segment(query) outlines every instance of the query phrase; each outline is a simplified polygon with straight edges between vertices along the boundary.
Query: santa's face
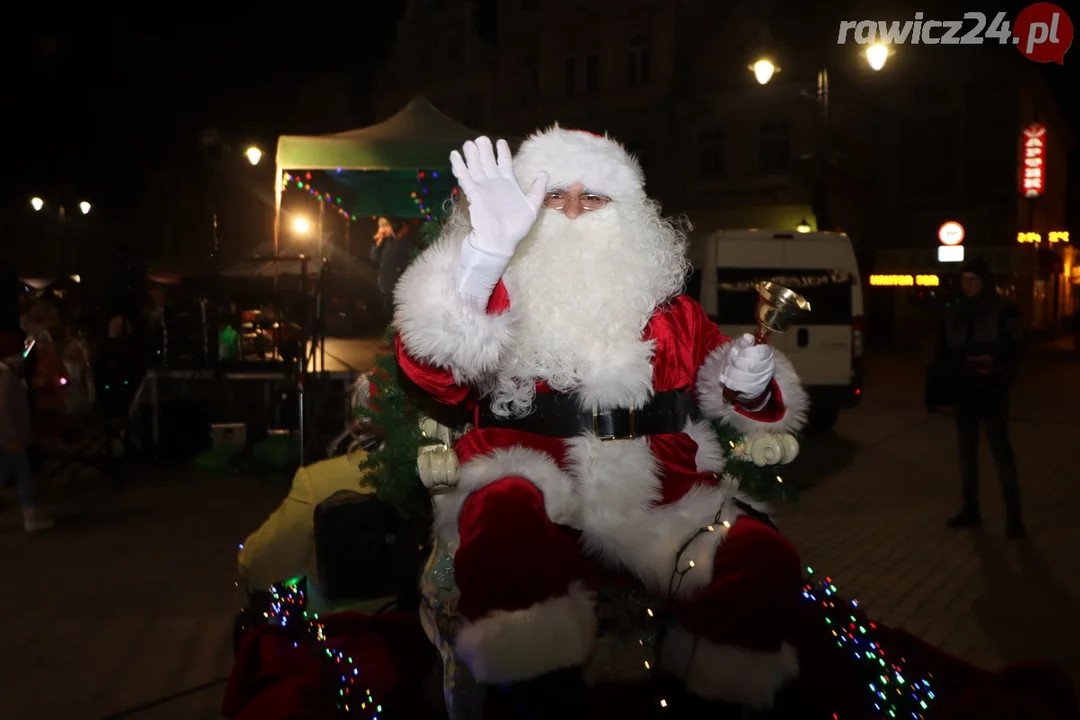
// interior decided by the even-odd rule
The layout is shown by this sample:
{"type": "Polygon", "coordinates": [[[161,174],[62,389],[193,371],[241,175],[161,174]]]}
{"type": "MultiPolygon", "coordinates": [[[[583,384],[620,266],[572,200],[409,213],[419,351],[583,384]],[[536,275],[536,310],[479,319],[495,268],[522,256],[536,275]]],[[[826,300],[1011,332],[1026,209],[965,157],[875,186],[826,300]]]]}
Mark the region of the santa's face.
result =
{"type": "Polygon", "coordinates": [[[606,208],[611,201],[610,197],[588,190],[580,182],[565,189],[555,189],[547,192],[543,202],[544,209],[562,212],[568,219],[573,220],[588,212],[594,212],[606,208]]]}
{"type": "Polygon", "coordinates": [[[549,191],[533,228],[517,249],[505,277],[515,321],[515,341],[501,373],[501,394],[519,409],[530,400],[531,379],[545,380],[557,390],[572,392],[597,364],[602,364],[615,348],[640,341],[643,329],[657,307],[680,291],[687,275],[684,235],[677,226],[661,217],[658,206],[648,200],[620,202],[580,183],[549,191]]]}

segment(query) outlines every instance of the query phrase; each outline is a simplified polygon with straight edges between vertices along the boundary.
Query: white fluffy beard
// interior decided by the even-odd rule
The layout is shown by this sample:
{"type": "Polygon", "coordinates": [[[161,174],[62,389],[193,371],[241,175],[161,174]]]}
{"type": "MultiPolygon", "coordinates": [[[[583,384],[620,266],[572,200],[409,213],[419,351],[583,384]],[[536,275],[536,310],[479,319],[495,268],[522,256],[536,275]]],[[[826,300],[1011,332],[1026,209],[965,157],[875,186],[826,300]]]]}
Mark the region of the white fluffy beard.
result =
{"type": "Polygon", "coordinates": [[[648,201],[636,207],[614,202],[602,210],[585,213],[572,221],[559,211],[542,210],[535,227],[518,248],[505,277],[515,328],[514,342],[499,373],[484,386],[495,414],[521,416],[532,410],[536,380],[546,381],[553,391],[572,392],[581,387],[583,374],[615,349],[640,341],[643,329],[657,307],[681,291],[688,272],[685,232],[675,222],[661,217],[658,205],[648,201]]]}

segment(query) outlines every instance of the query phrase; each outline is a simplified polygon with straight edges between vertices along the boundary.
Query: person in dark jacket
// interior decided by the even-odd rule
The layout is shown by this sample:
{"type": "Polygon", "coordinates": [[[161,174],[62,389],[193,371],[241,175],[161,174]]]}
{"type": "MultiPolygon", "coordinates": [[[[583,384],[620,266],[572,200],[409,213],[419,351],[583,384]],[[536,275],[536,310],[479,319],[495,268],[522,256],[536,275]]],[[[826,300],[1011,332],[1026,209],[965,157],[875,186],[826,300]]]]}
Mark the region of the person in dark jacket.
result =
{"type": "Polygon", "coordinates": [[[982,523],[978,494],[978,448],[980,424],[984,426],[1004,497],[1007,519],[1007,535],[1012,539],[1023,539],[1026,533],[1022,518],[1015,458],[1009,435],[1009,394],[1023,344],[1023,338],[1018,311],[1012,302],[997,293],[986,264],[981,258],[974,258],[961,268],[962,298],[948,309],[938,343],[937,358],[952,389],[958,435],[963,506],[960,512],[948,521],[948,527],[956,529],[976,526],[982,523]]]}
{"type": "Polygon", "coordinates": [[[374,243],[370,256],[371,260],[379,266],[378,285],[383,298],[383,307],[385,318],[388,324],[393,316],[393,292],[398,280],[411,259],[411,247],[406,237],[407,226],[402,226],[396,233],[387,218],[380,218],[378,230],[374,236],[374,243]]]}

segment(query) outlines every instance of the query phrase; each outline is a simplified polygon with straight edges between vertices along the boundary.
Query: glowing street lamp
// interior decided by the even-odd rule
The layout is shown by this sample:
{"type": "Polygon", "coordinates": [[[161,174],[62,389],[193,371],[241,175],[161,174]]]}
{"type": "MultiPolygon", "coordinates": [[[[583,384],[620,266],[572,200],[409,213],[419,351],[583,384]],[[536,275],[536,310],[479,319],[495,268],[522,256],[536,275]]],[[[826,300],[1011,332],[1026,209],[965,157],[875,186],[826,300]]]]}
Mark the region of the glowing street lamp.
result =
{"type": "Polygon", "coordinates": [[[750,68],[759,84],[764,85],[768,83],[779,69],[770,60],[762,58],[755,62],[750,68]]]}
{"type": "Polygon", "coordinates": [[[30,201],[31,206],[35,212],[41,211],[44,205],[44,201],[39,197],[33,197],[30,201]]]}
{"type": "Polygon", "coordinates": [[[245,155],[247,159],[252,166],[258,165],[262,159],[263,153],[257,146],[249,146],[245,152],[245,155]]]}
{"type": "Polygon", "coordinates": [[[294,231],[300,234],[308,234],[311,230],[310,222],[304,218],[296,218],[293,223],[293,227],[294,231]]]}
{"type": "Polygon", "coordinates": [[[81,201],[79,205],[80,212],[84,215],[86,215],[90,212],[92,207],[90,203],[86,201],[81,201]]]}
{"type": "Polygon", "coordinates": [[[866,58],[869,65],[875,72],[883,69],[890,53],[888,45],[876,43],[868,46],[865,52],[866,58]]]}

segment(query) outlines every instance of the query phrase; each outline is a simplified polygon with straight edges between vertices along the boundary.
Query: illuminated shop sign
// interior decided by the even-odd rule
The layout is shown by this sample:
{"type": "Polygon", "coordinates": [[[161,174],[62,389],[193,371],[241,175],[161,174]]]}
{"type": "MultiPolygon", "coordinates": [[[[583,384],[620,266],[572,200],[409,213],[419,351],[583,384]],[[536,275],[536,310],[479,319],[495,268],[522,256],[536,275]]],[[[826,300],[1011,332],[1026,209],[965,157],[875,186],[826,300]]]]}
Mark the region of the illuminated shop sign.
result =
{"type": "Polygon", "coordinates": [[[937,256],[938,262],[945,263],[959,263],[964,261],[965,257],[965,248],[961,245],[951,246],[941,245],[937,249],[937,256]]]}
{"type": "MultiPolygon", "coordinates": [[[[1017,234],[1017,242],[1023,244],[1039,244],[1043,242],[1041,234],[1033,232],[1021,232],[1017,234]]],[[[1052,244],[1061,243],[1070,243],[1069,231],[1053,231],[1047,234],[1047,241],[1052,244]]]]}
{"type": "Polygon", "coordinates": [[[870,275],[869,280],[870,286],[893,287],[937,287],[940,283],[938,275],[905,275],[901,274],[893,275],[870,275]]]}
{"type": "Polygon", "coordinates": [[[1036,198],[1042,196],[1045,188],[1046,137],[1047,131],[1045,125],[1033,123],[1023,129],[1020,169],[1020,187],[1022,196],[1026,198],[1036,198]]]}

